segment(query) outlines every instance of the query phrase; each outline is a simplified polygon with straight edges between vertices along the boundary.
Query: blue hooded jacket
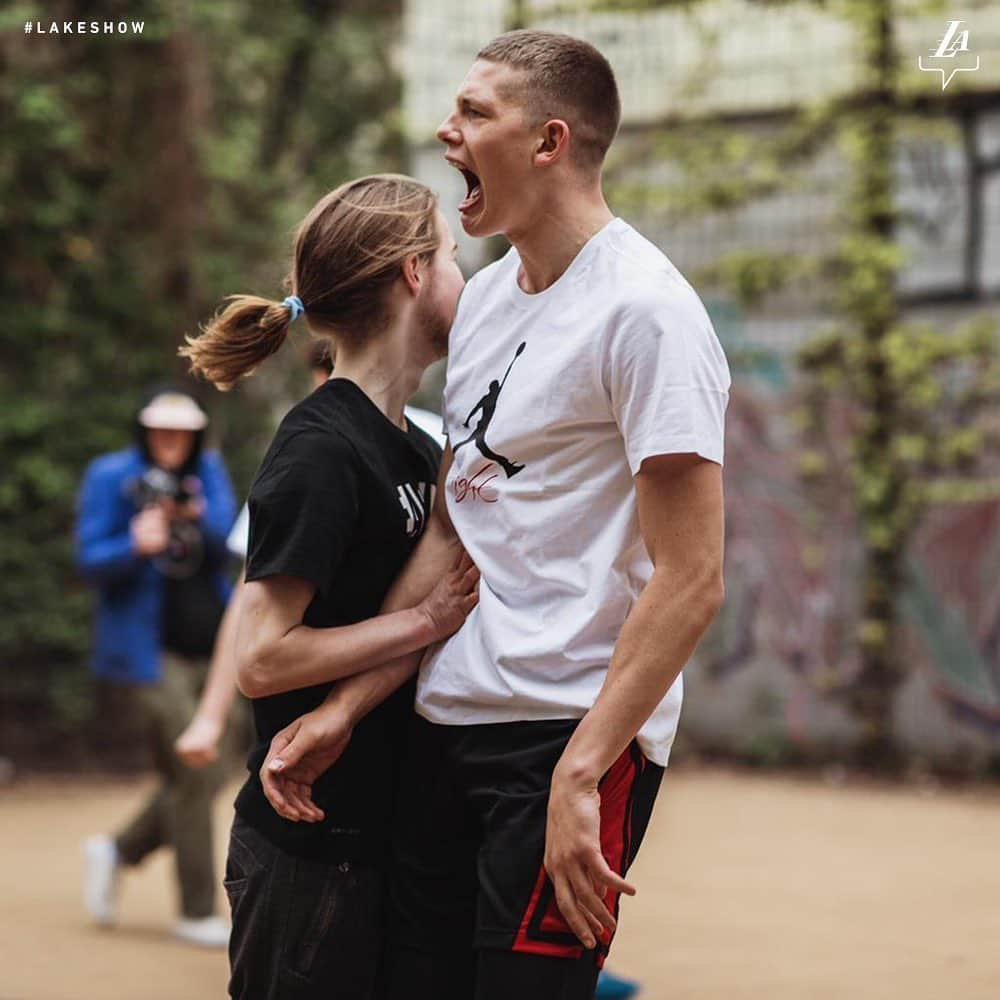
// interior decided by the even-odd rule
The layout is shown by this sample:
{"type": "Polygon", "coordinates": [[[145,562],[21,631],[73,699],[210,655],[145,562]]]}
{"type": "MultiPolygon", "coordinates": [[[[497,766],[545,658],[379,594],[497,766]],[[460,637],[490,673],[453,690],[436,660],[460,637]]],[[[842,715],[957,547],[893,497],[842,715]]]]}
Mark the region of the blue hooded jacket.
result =
{"type": "MultiPolygon", "coordinates": [[[[147,684],[159,682],[164,591],[164,578],[149,559],[138,556],[132,550],[129,521],[138,512],[132,494],[133,486],[152,464],[142,442],[124,450],[99,456],[87,467],[78,497],[76,533],[78,567],[85,578],[99,590],[91,668],[96,675],[120,682],[147,684]]],[[[225,542],[236,512],[232,488],[220,454],[200,451],[200,435],[194,454],[184,471],[200,478],[206,510],[199,524],[208,556],[224,567],[225,542]]],[[[228,599],[230,587],[220,568],[215,581],[221,597],[228,599]]]]}

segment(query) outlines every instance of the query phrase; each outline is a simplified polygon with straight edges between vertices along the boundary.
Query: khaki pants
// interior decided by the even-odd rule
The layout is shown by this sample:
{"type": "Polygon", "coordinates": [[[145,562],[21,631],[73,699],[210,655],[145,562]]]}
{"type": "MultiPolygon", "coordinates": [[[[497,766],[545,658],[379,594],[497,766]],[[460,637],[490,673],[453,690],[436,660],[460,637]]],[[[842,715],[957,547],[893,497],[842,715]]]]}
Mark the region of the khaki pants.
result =
{"type": "Polygon", "coordinates": [[[131,822],[114,837],[121,862],[134,866],[162,845],[174,847],[176,877],[180,892],[180,907],[183,917],[200,918],[215,913],[217,879],[214,860],[212,806],[215,795],[232,770],[243,726],[233,725],[233,715],[242,715],[241,707],[231,714],[228,732],[215,763],[201,769],[190,768],[175,754],[173,743],[193,718],[209,667],[208,660],[190,660],[165,651],[162,661],[162,678],[157,684],[132,687],[132,700],[144,720],[152,744],[155,766],[163,780],[131,822]]]}

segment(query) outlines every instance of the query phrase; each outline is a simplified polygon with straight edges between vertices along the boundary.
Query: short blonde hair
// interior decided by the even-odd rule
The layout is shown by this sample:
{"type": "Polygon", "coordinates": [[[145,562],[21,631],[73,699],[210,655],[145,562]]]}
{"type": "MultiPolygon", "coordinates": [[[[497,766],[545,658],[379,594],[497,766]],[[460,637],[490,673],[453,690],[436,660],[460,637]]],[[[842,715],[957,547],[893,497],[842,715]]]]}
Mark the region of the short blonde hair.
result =
{"type": "Polygon", "coordinates": [[[572,138],[571,146],[579,166],[599,169],[620,125],[621,108],[616,79],[608,61],[595,47],[584,41],[565,34],[523,29],[501,34],[478,52],[478,59],[511,66],[524,72],[524,80],[509,97],[522,106],[533,125],[559,117],[569,125],[572,138]]]}

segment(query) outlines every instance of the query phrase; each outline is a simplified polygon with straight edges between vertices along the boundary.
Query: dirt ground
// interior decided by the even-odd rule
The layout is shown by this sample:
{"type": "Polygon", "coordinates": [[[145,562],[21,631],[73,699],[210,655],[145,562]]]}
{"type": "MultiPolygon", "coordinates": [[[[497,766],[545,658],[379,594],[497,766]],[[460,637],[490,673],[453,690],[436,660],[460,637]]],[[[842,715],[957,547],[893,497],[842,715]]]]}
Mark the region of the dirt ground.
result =
{"type": "MultiPolygon", "coordinates": [[[[760,775],[679,766],[669,772],[645,843],[633,873],[640,894],[625,902],[610,967],[642,981],[645,1000],[996,1000],[1000,990],[1000,793],[980,789],[938,791],[760,775]]],[[[8,786],[0,792],[0,886],[0,1000],[205,1000],[225,997],[226,957],[174,943],[167,935],[173,904],[168,857],[157,857],[124,882],[119,929],[104,933],[88,926],[80,908],[81,841],[87,834],[113,827],[137,804],[148,783],[37,779],[8,786]]],[[[218,850],[222,858],[231,794],[219,803],[218,850]]]]}

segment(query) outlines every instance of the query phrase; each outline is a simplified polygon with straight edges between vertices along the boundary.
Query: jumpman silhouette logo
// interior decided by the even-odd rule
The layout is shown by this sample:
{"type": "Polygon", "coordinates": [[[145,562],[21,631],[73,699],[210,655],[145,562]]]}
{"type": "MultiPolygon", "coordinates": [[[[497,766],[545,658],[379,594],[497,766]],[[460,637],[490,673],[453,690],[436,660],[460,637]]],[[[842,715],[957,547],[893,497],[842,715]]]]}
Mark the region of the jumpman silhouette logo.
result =
{"type": "Polygon", "coordinates": [[[494,415],[499,395],[514,363],[524,350],[527,342],[521,342],[501,381],[492,380],[486,393],[477,403],[462,425],[468,428],[471,420],[477,412],[482,412],[473,434],[453,447],[453,455],[466,444],[475,441],[477,447],[484,457],[495,462],[503,468],[509,479],[525,468],[524,464],[513,462],[491,450],[485,440],[485,434],[494,415]]]}

